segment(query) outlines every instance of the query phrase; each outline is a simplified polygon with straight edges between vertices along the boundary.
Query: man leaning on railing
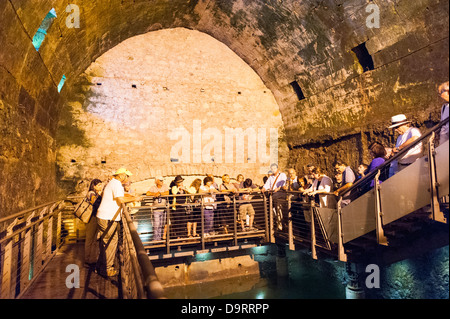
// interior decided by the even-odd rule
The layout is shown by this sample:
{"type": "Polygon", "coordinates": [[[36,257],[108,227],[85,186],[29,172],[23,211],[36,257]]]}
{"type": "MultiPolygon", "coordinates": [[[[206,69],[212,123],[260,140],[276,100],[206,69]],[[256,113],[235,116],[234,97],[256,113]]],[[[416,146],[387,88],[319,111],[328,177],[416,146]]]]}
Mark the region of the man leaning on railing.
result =
{"type": "Polygon", "coordinates": [[[267,192],[272,193],[273,205],[275,207],[275,211],[277,220],[277,226],[280,230],[282,229],[283,211],[283,203],[285,199],[286,194],[282,191],[282,187],[285,185],[287,178],[285,174],[280,171],[277,164],[273,164],[270,166],[271,174],[261,190],[263,193],[267,192]]]}
{"type": "MultiPolygon", "coordinates": [[[[399,134],[397,139],[396,144],[392,151],[394,156],[400,151],[408,147],[409,146],[422,136],[422,135],[419,129],[411,126],[409,121],[404,114],[400,114],[392,117],[391,120],[391,126],[389,126],[389,129],[394,129],[397,134],[399,134]]],[[[402,170],[414,162],[422,156],[422,143],[420,143],[410,150],[401,158],[391,164],[392,169],[389,176],[391,176],[398,172],[402,170]]]]}
{"type": "Polygon", "coordinates": [[[101,203],[98,210],[97,215],[98,228],[100,236],[100,253],[97,270],[101,275],[105,275],[109,277],[117,275],[118,271],[114,267],[114,263],[118,240],[118,229],[121,216],[120,217],[121,205],[123,204],[136,201],[141,201],[143,197],[137,196],[125,196],[124,187],[121,185],[133,174],[124,168],[121,168],[113,174],[113,177],[104,189],[101,203]]]}

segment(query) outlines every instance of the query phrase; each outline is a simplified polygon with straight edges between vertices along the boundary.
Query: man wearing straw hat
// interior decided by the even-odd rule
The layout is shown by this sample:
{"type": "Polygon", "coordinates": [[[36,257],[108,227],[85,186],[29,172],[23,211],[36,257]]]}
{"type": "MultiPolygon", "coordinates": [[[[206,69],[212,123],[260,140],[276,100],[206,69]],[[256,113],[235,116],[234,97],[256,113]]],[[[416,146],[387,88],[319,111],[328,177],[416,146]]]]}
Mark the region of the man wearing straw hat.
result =
{"type": "Polygon", "coordinates": [[[101,236],[99,241],[100,247],[100,255],[97,265],[97,269],[101,274],[109,277],[117,275],[118,271],[114,267],[114,261],[117,248],[118,238],[118,228],[119,226],[121,205],[130,202],[141,201],[143,197],[129,196],[131,195],[126,196],[123,185],[133,173],[124,168],[119,168],[113,175],[113,177],[104,189],[101,203],[98,209],[97,218],[99,232],[101,236]]]}
{"type": "MultiPolygon", "coordinates": [[[[394,129],[397,134],[399,134],[397,139],[396,144],[392,151],[394,156],[399,152],[413,143],[421,137],[421,133],[419,129],[411,126],[409,121],[404,114],[400,114],[392,117],[391,120],[391,126],[389,126],[389,129],[394,129]]],[[[420,143],[407,152],[402,158],[398,159],[397,163],[398,167],[394,170],[394,174],[402,170],[422,156],[422,143],[420,143]]]]}

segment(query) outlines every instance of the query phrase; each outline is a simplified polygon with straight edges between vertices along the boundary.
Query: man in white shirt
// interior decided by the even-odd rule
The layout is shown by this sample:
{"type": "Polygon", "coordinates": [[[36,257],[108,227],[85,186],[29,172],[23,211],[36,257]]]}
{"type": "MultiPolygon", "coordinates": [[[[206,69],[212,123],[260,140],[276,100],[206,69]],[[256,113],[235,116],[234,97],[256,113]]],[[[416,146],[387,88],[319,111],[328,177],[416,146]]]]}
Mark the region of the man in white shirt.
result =
{"type": "Polygon", "coordinates": [[[277,226],[281,231],[283,227],[282,222],[284,220],[283,215],[283,203],[285,203],[286,195],[285,191],[281,188],[286,185],[287,176],[280,171],[277,164],[272,164],[270,167],[272,174],[268,179],[261,190],[264,193],[269,192],[273,192],[272,196],[274,209],[277,219],[277,226]]]}
{"type": "Polygon", "coordinates": [[[114,269],[114,261],[117,248],[118,238],[118,228],[119,226],[121,205],[130,202],[141,201],[143,197],[138,197],[126,195],[122,184],[126,182],[128,178],[133,174],[124,168],[121,168],[114,173],[112,178],[103,191],[102,196],[102,200],[97,212],[97,216],[98,229],[101,236],[100,239],[100,254],[98,262],[98,269],[100,273],[109,277],[114,276],[119,272],[114,269]]]}
{"type": "Polygon", "coordinates": [[[287,170],[289,178],[286,180],[286,184],[281,188],[287,191],[297,191],[299,190],[301,186],[298,180],[298,178],[295,169],[291,168],[287,170]]]}
{"type": "MultiPolygon", "coordinates": [[[[337,173],[342,175],[342,185],[336,190],[334,191],[334,195],[339,196],[346,192],[350,187],[352,187],[356,179],[355,175],[351,167],[342,161],[338,160],[335,164],[335,170],[337,173]]],[[[342,207],[346,206],[347,205],[351,202],[351,195],[352,194],[348,193],[342,199],[341,203],[342,207]]]]}
{"type": "Polygon", "coordinates": [[[262,189],[263,192],[268,191],[272,191],[275,193],[280,191],[281,189],[286,183],[287,178],[285,174],[280,171],[277,164],[272,164],[270,168],[272,173],[272,174],[268,179],[264,185],[262,189]]]}
{"type": "MultiPolygon", "coordinates": [[[[391,124],[390,129],[394,129],[397,134],[399,134],[397,139],[396,144],[392,151],[394,156],[400,151],[407,147],[413,143],[421,137],[421,133],[418,128],[412,127],[404,114],[399,114],[391,118],[391,124]]],[[[413,163],[422,156],[422,143],[420,143],[411,149],[401,158],[395,163],[393,162],[394,166],[396,163],[399,167],[393,172],[395,173],[401,171],[409,165],[413,163]]]]}
{"type": "MultiPolygon", "coordinates": [[[[315,167],[312,171],[312,176],[313,174],[314,180],[312,186],[306,190],[305,190],[304,194],[310,196],[314,196],[315,203],[319,205],[319,207],[332,207],[332,201],[330,201],[329,194],[332,191],[333,185],[332,179],[325,175],[319,167],[315,167]]],[[[308,223],[311,221],[307,219],[308,223]]]]}

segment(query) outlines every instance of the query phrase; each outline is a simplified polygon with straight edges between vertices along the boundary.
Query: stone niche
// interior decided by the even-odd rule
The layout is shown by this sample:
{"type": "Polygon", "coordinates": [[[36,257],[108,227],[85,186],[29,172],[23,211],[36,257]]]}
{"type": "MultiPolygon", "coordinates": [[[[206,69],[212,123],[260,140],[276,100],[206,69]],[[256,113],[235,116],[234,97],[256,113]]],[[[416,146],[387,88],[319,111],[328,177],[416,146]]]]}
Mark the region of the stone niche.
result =
{"type": "Polygon", "coordinates": [[[287,157],[283,152],[282,121],[278,106],[271,92],[252,69],[226,46],[205,33],[181,28],[150,32],[124,41],[97,59],[84,73],[76,85],[76,92],[66,105],[67,110],[60,122],[58,137],[58,147],[57,163],[63,181],[87,180],[98,177],[105,178],[119,167],[125,166],[134,174],[133,181],[141,181],[159,175],[168,176],[212,173],[215,177],[226,173],[233,177],[240,173],[258,180],[269,170],[270,162],[280,162],[287,157]]]}

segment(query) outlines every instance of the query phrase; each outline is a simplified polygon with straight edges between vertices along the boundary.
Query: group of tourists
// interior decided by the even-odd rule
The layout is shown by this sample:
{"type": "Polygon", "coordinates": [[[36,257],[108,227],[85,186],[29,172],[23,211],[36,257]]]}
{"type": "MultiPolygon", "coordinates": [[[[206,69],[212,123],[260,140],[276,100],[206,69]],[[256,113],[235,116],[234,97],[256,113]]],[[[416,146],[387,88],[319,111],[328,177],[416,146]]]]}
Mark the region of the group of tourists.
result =
{"type": "MultiPolygon", "coordinates": [[[[204,228],[205,236],[214,235],[218,225],[226,234],[231,223],[225,214],[221,214],[218,205],[224,203],[229,211],[231,198],[239,198],[238,223],[242,231],[255,229],[254,223],[255,211],[250,201],[257,192],[263,195],[270,193],[272,197],[275,211],[282,215],[282,203],[286,198],[286,192],[294,192],[301,198],[308,198],[320,207],[330,207],[336,197],[341,197],[341,205],[346,206],[352,199],[350,189],[354,183],[382,165],[390,158],[409,146],[422,136],[419,129],[411,125],[411,121],[403,114],[392,116],[389,129],[393,129],[399,135],[393,148],[386,148],[379,142],[374,142],[367,148],[373,160],[369,164],[361,163],[355,172],[345,161],[337,160],[334,166],[334,176],[330,177],[317,165],[311,164],[306,167],[303,176],[298,176],[294,168],[287,169],[285,173],[280,170],[277,164],[272,164],[268,176],[264,177],[262,186],[255,185],[252,180],[240,174],[236,177],[236,182],[231,182],[230,176],[226,174],[222,176],[222,183],[218,186],[213,176],[209,174],[202,179],[197,178],[187,187],[183,185],[184,178],[179,175],[167,186],[163,176],[156,176],[154,185],[145,194],[153,199],[152,207],[153,215],[153,240],[165,239],[168,228],[167,207],[170,208],[170,225],[180,225],[171,229],[171,238],[182,237],[199,237],[198,229],[201,219],[200,203],[203,208],[204,228]]],[[[145,197],[132,195],[126,191],[130,184],[129,178],[133,174],[125,168],[119,168],[105,186],[100,179],[92,179],[86,199],[92,204],[92,216],[86,227],[85,260],[87,266],[94,266],[104,276],[114,276],[118,273],[114,266],[114,261],[117,248],[121,205],[133,202],[140,202],[145,197]],[[99,246],[100,252],[96,253],[99,246]]],[[[379,182],[406,168],[422,156],[422,142],[417,144],[389,166],[389,173],[379,178],[379,182]]],[[[448,81],[438,87],[439,94],[445,102],[441,109],[441,121],[448,119],[448,81]]],[[[448,123],[441,128],[439,143],[443,143],[449,138],[448,123]]],[[[375,182],[372,178],[369,187],[373,187],[375,182]]]]}

